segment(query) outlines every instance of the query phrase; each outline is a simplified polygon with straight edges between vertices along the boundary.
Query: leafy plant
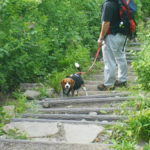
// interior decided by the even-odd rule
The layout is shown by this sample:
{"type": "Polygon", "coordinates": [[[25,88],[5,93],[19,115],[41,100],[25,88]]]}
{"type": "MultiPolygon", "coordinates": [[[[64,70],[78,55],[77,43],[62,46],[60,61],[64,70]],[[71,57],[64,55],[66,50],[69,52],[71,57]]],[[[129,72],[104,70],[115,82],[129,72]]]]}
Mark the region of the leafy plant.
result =
{"type": "Polygon", "coordinates": [[[133,117],[129,118],[129,125],[131,129],[132,134],[139,140],[140,139],[147,141],[149,141],[150,139],[150,110],[148,109],[141,111],[138,115],[133,117]]]}
{"type": "Polygon", "coordinates": [[[135,145],[135,143],[133,142],[131,142],[124,140],[120,143],[119,144],[114,140],[113,139],[113,144],[112,148],[114,148],[116,150],[136,150],[135,145]]]}
{"type": "Polygon", "coordinates": [[[144,40],[145,41],[142,49],[140,52],[136,53],[136,56],[139,58],[135,60],[132,64],[133,67],[136,72],[138,77],[138,81],[140,84],[140,88],[146,90],[150,90],[150,60],[149,62],[150,58],[150,41],[149,39],[150,35],[148,31],[150,27],[150,21],[147,25],[147,30],[142,30],[142,28],[145,29],[142,26],[141,30],[141,34],[139,35],[143,35],[143,34],[145,35],[141,37],[143,41],[144,40]]]}
{"type": "Polygon", "coordinates": [[[10,129],[7,134],[7,137],[11,139],[11,138],[16,139],[22,139],[20,140],[28,139],[25,133],[21,133],[18,129],[10,129]]]}
{"type": "Polygon", "coordinates": [[[27,104],[27,100],[25,96],[22,96],[24,95],[20,92],[13,92],[13,99],[14,97],[13,101],[6,101],[5,105],[14,105],[15,107],[15,113],[22,113],[26,111],[27,109],[28,107],[29,109],[29,105],[27,104]]]}
{"type": "Polygon", "coordinates": [[[144,146],[143,150],[149,150],[150,148],[150,141],[149,144],[148,144],[145,146],[144,146]]]}

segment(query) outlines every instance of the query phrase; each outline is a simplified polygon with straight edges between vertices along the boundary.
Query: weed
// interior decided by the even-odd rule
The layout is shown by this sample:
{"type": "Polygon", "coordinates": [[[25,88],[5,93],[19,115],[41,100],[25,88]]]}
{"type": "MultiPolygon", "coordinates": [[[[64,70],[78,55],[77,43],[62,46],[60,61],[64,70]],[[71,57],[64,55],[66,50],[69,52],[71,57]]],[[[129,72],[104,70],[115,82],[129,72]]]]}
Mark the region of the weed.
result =
{"type": "Polygon", "coordinates": [[[26,139],[27,139],[27,135],[26,134],[21,132],[17,129],[11,129],[5,134],[7,134],[7,138],[12,139],[10,138],[17,139],[23,139],[21,140],[26,139]]]}
{"type": "Polygon", "coordinates": [[[148,144],[145,146],[144,146],[143,150],[150,150],[150,142],[149,140],[149,144],[148,144]]]}
{"type": "MultiPolygon", "coordinates": [[[[15,106],[15,113],[24,113],[27,109],[28,107],[29,109],[29,105],[27,104],[27,100],[25,96],[24,96],[19,92],[15,92],[14,91],[13,96],[15,99],[12,101],[6,101],[6,104],[4,105],[11,105],[15,106]]],[[[2,128],[3,128],[5,124],[9,123],[10,121],[11,116],[10,116],[5,112],[3,111],[3,107],[0,107],[0,135],[6,134],[5,133],[2,128]]],[[[9,136],[15,135],[13,136],[16,138],[22,139],[26,137],[25,136],[20,134],[15,134],[15,131],[10,131],[9,136]]]]}
{"type": "Polygon", "coordinates": [[[122,143],[118,143],[114,140],[113,139],[113,144],[112,148],[114,148],[116,150],[136,150],[135,147],[135,142],[131,142],[124,140],[120,142],[122,143]]]}

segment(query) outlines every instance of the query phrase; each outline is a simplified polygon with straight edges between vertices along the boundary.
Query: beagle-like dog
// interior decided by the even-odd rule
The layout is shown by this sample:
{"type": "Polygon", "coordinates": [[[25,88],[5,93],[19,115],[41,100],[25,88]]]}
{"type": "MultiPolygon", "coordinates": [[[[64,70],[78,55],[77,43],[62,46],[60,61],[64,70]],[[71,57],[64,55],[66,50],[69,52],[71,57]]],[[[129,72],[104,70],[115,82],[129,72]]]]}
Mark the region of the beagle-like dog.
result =
{"type": "Polygon", "coordinates": [[[61,83],[63,95],[65,94],[65,95],[69,96],[70,92],[73,97],[74,95],[74,93],[76,90],[78,95],[78,91],[82,86],[82,88],[85,92],[87,97],[87,94],[88,96],[86,89],[85,85],[84,87],[84,82],[81,76],[81,71],[80,67],[78,63],[75,63],[75,67],[78,69],[79,73],[73,74],[69,76],[68,76],[64,79],[61,81],[61,83]]]}

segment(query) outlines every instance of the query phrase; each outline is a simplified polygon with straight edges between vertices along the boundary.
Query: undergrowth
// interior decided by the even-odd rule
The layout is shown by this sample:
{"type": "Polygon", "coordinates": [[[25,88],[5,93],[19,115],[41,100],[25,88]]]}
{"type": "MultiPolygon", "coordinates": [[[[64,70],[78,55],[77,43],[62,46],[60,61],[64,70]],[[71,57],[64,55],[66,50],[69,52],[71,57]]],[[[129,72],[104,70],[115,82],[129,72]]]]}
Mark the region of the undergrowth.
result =
{"type": "MultiPolygon", "coordinates": [[[[148,22],[143,22],[138,25],[138,31],[137,33],[139,42],[141,42],[142,43],[141,48],[142,46],[142,51],[133,54],[137,57],[136,58],[132,63],[133,70],[134,70],[137,76],[137,81],[136,79],[137,84],[133,86],[125,88],[122,88],[121,91],[128,90],[134,98],[126,102],[122,103],[120,107],[123,109],[122,114],[127,115],[128,119],[122,123],[125,123],[122,125],[118,125],[113,127],[112,140],[113,138],[113,148],[116,150],[137,150],[136,144],[137,146],[141,142],[145,143],[145,145],[142,150],[150,150],[150,91],[149,93],[150,87],[150,46],[149,48],[150,42],[150,34],[149,29],[150,25],[150,21],[146,21],[148,22]],[[133,109],[133,111],[129,111],[125,109],[125,108],[129,107],[133,109]]],[[[144,5],[147,1],[143,1],[144,5]]]]}
{"type": "Polygon", "coordinates": [[[12,137],[16,139],[25,139],[27,138],[25,134],[21,133],[17,130],[10,130],[6,132],[3,129],[4,126],[9,123],[11,118],[15,116],[13,115],[16,115],[24,113],[30,106],[28,105],[26,97],[24,96],[19,92],[14,92],[13,95],[13,100],[9,101],[6,101],[4,105],[7,106],[14,106],[14,113],[13,111],[11,115],[8,111],[6,111],[2,105],[0,108],[0,136],[4,135],[5,133],[7,136],[7,138],[12,138],[12,137]]]}

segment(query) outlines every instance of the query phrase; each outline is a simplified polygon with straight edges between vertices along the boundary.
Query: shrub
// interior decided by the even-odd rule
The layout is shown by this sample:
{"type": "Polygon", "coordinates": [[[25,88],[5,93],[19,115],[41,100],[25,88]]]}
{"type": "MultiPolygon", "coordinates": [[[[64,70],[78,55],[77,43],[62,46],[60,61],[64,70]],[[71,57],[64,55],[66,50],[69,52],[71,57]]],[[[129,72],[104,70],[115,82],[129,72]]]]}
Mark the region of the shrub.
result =
{"type": "Polygon", "coordinates": [[[140,1],[142,4],[142,9],[144,13],[144,15],[150,15],[150,11],[149,13],[150,7],[150,1],[148,0],[140,0],[140,1]]]}
{"type": "Polygon", "coordinates": [[[43,32],[43,28],[47,19],[39,12],[37,8],[38,4],[36,1],[18,0],[12,0],[8,1],[4,1],[4,2],[0,10],[0,35],[1,33],[0,40],[0,89],[3,91],[12,90],[18,86],[20,82],[36,82],[39,77],[43,77],[46,72],[46,66],[48,63],[47,58],[49,47],[48,49],[49,43],[49,39],[45,36],[43,32]]]}
{"type": "MultiPolygon", "coordinates": [[[[98,36],[99,32],[99,5],[102,3],[97,0],[76,1],[74,0],[69,1],[67,0],[52,0],[54,1],[40,0],[37,1],[33,0],[11,0],[7,1],[3,0],[0,3],[0,60],[0,90],[5,91],[11,91],[17,88],[20,82],[35,82],[42,81],[49,74],[55,70],[62,71],[69,66],[62,66],[72,60],[68,58],[69,53],[74,56],[72,49],[76,50],[75,49],[78,45],[82,45],[82,47],[87,47],[91,51],[96,51],[95,47],[97,46],[96,40],[98,36]],[[63,60],[67,56],[66,62],[63,60]]],[[[84,57],[81,52],[80,58],[84,61],[84,57]]]]}
{"type": "Polygon", "coordinates": [[[144,140],[148,142],[150,139],[150,110],[148,109],[146,110],[144,110],[139,113],[139,114],[134,117],[131,117],[129,120],[129,125],[133,136],[134,135],[138,140],[140,139],[144,140]]]}
{"type": "Polygon", "coordinates": [[[136,53],[136,55],[137,59],[132,63],[132,65],[137,74],[138,78],[138,82],[140,83],[140,87],[141,89],[150,90],[150,60],[149,62],[150,58],[150,35],[148,31],[150,27],[150,21],[147,26],[148,29],[146,30],[145,31],[143,26],[141,27],[139,35],[142,41],[145,41],[143,45],[142,46],[142,50],[140,52],[136,53]]]}
{"type": "Polygon", "coordinates": [[[114,139],[113,144],[115,145],[111,146],[116,150],[136,150],[135,147],[135,143],[130,141],[131,142],[123,140],[122,142],[118,144],[114,139]]]}
{"type": "Polygon", "coordinates": [[[150,110],[148,109],[144,110],[143,110],[138,113],[139,114],[134,114],[134,116],[129,117],[129,120],[126,125],[119,125],[114,127],[113,130],[112,138],[116,140],[118,144],[119,143],[123,143],[121,142],[124,141],[128,142],[132,141],[132,142],[141,140],[141,139],[147,142],[150,140],[150,110]]]}
{"type": "MultiPolygon", "coordinates": [[[[63,64],[68,64],[62,60],[70,54],[68,53],[73,54],[72,49],[76,49],[79,45],[89,50],[91,55],[95,54],[97,47],[97,39],[99,35],[100,27],[100,8],[104,0],[86,0],[82,1],[70,0],[55,0],[51,1],[45,0],[1,0],[0,3],[0,71],[0,90],[5,91],[11,91],[17,88],[21,82],[34,82],[43,81],[48,75],[57,70],[62,71],[67,69],[68,65],[62,67],[63,64]]],[[[138,13],[137,17],[140,18],[142,13],[140,10],[141,6],[141,2],[136,0],[138,7],[138,13]]],[[[80,57],[82,60],[87,58],[81,54],[80,57]]],[[[68,62],[71,62],[69,59],[64,59],[68,62]]]]}

